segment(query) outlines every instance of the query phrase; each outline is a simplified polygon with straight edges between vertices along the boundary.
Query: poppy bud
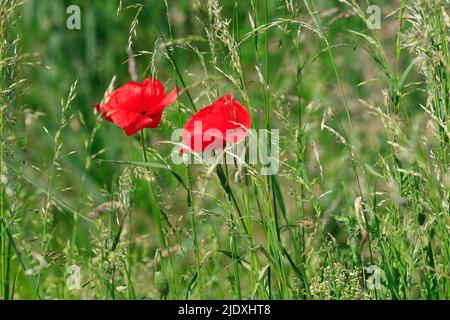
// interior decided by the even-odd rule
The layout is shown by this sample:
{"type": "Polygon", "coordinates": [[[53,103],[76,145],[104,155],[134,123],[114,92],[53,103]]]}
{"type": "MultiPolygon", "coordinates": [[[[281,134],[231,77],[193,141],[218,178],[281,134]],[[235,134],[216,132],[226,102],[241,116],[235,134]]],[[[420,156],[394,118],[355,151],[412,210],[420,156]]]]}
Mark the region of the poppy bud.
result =
{"type": "Polygon", "coordinates": [[[163,271],[157,271],[154,276],[154,284],[161,296],[161,298],[165,297],[168,295],[169,291],[169,283],[167,278],[163,271]]]}

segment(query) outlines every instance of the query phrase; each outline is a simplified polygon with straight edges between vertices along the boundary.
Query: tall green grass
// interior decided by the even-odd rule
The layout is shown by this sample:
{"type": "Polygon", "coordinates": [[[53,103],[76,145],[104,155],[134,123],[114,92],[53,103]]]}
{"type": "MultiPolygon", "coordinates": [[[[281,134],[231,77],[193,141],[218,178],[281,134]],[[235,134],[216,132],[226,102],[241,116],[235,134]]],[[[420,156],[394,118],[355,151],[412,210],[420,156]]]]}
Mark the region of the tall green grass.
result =
{"type": "MultiPolygon", "coordinates": [[[[64,28],[66,1],[48,2],[29,0],[20,5],[13,1],[2,2],[7,19],[2,19],[2,66],[0,131],[2,137],[1,226],[1,299],[152,299],[165,298],[154,272],[163,272],[170,287],[168,299],[449,299],[449,177],[448,173],[449,103],[449,69],[448,32],[450,21],[444,1],[380,1],[382,30],[370,30],[366,24],[368,2],[347,1],[226,1],[212,0],[180,1],[74,1],[83,9],[82,31],[70,31],[64,28]],[[181,127],[192,114],[229,92],[251,110],[254,129],[280,129],[280,171],[274,176],[261,175],[262,164],[213,165],[209,164],[175,165],[170,161],[172,129],[181,127]],[[121,83],[155,76],[171,88],[180,86],[179,100],[165,111],[161,127],[129,137],[94,113],[90,107],[121,83]],[[81,268],[81,288],[69,288],[72,266],[81,268]],[[376,291],[371,285],[373,267],[379,269],[382,279],[376,291]]],[[[274,148],[269,135],[266,147],[274,148]]]]}

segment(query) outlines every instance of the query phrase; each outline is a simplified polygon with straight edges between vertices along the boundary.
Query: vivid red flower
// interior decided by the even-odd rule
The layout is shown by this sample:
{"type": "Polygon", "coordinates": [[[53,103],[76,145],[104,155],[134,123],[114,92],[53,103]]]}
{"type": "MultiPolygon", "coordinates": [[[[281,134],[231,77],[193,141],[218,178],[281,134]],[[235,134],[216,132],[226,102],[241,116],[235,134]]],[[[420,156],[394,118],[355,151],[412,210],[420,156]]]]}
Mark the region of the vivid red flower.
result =
{"type": "Polygon", "coordinates": [[[125,133],[129,136],[145,128],[157,128],[161,120],[163,110],[177,99],[178,91],[178,87],[166,95],[164,86],[158,79],[145,79],[143,83],[129,82],[112,92],[107,98],[103,105],[97,104],[93,106],[101,115],[105,120],[111,122],[124,129],[125,133]]]}
{"type": "Polygon", "coordinates": [[[236,143],[245,138],[251,125],[251,119],[248,110],[236,100],[235,101],[229,93],[226,96],[219,99],[213,104],[202,109],[192,116],[185,126],[183,133],[183,143],[195,151],[206,151],[218,148],[224,148],[227,142],[236,143]]]}

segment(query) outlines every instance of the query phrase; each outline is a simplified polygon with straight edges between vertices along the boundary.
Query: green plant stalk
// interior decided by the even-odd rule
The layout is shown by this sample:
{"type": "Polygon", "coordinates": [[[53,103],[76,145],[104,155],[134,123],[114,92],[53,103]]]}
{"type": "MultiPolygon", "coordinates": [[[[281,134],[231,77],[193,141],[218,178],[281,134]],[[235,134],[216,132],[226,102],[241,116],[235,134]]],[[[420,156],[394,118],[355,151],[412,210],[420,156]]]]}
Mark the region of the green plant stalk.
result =
{"type": "MultiPolygon", "coordinates": [[[[239,267],[239,254],[237,249],[238,245],[237,242],[238,242],[236,234],[237,234],[237,230],[238,226],[236,225],[236,221],[243,221],[244,228],[246,232],[245,223],[241,215],[238,217],[236,217],[232,208],[227,209],[228,217],[227,217],[230,224],[228,235],[229,239],[229,245],[231,254],[234,280],[233,287],[235,295],[235,299],[241,299],[241,289],[239,267]]],[[[229,182],[229,176],[228,167],[225,163],[225,169],[223,174],[225,178],[227,185],[229,182]]],[[[228,201],[231,201],[230,196],[228,201]]],[[[222,170],[222,167],[219,168],[222,170]]]]}
{"type": "MultiPolygon", "coordinates": [[[[277,205],[281,206],[282,199],[277,199],[282,196],[281,192],[277,193],[276,188],[280,189],[276,176],[270,175],[267,178],[269,202],[272,197],[273,206],[269,206],[273,209],[272,216],[273,214],[273,225],[276,237],[276,251],[274,252],[277,262],[277,272],[280,279],[281,298],[284,299],[288,297],[288,290],[287,280],[282,260],[282,255],[284,246],[281,239],[280,232],[278,212],[277,205]]],[[[265,36],[265,57],[264,62],[266,87],[265,88],[266,124],[266,128],[268,131],[268,136],[267,147],[270,153],[271,147],[271,118],[272,112],[269,87],[270,85],[269,59],[270,55],[269,50],[269,44],[270,40],[269,35],[269,30],[267,30],[265,36]]],[[[264,17],[266,26],[269,22],[269,4],[268,0],[265,0],[264,5],[264,17]]],[[[296,242],[291,232],[291,228],[287,228],[295,248],[296,246],[296,242]]],[[[285,219],[285,223],[289,225],[285,212],[281,210],[285,219]]]]}
{"type": "MultiPolygon", "coordinates": [[[[242,217],[242,213],[238,204],[235,196],[229,184],[228,178],[225,183],[221,177],[220,171],[223,171],[219,165],[216,171],[224,189],[229,197],[229,199],[234,205],[240,217],[242,217]]],[[[195,105],[184,80],[178,68],[172,53],[168,50],[168,54],[171,61],[182,84],[187,94],[188,94],[189,100],[194,110],[197,111],[195,105]]],[[[197,262],[198,266],[197,267],[200,285],[200,290],[202,298],[205,297],[203,281],[201,278],[201,262],[199,257],[197,262]]],[[[192,221],[193,230],[194,229],[195,221],[192,221]]],[[[194,244],[197,247],[195,244],[197,242],[195,239],[194,244]]],[[[190,168],[186,169],[190,172],[190,168]]],[[[198,237],[195,234],[194,238],[198,237]]],[[[194,235],[196,232],[194,230],[194,235]]],[[[241,221],[243,220],[239,219],[241,221]]],[[[245,224],[244,227],[245,229],[245,224]]]]}
{"type": "MultiPolygon", "coordinates": [[[[158,199],[151,183],[148,183],[150,199],[149,200],[153,216],[155,220],[158,230],[160,242],[160,245],[167,249],[167,242],[162,222],[162,215],[158,199]]],[[[146,143],[146,139],[145,135],[144,130],[141,130],[140,133],[143,158],[145,163],[149,163],[148,158],[146,143]]],[[[151,170],[149,167],[147,170],[149,174],[151,174],[151,170]]]]}
{"type": "Polygon", "coordinates": [[[396,79],[397,85],[398,85],[400,78],[399,69],[401,54],[401,36],[402,32],[403,18],[405,6],[404,0],[400,0],[400,9],[398,21],[398,28],[396,46],[396,79]]]}
{"type": "Polygon", "coordinates": [[[133,222],[132,218],[133,216],[131,211],[129,208],[128,217],[128,240],[127,261],[128,265],[126,268],[127,287],[128,289],[128,299],[132,300],[132,299],[136,300],[136,296],[135,291],[133,285],[132,273],[133,267],[133,259],[132,255],[133,245],[133,222]]]}
{"type": "MultiPolygon", "coordinates": [[[[304,3],[309,13],[313,19],[315,24],[318,28],[324,39],[330,58],[339,88],[342,100],[344,105],[347,118],[355,144],[355,153],[356,161],[360,168],[363,174],[364,179],[367,190],[367,194],[363,196],[369,199],[369,204],[373,198],[370,184],[369,184],[367,175],[366,168],[362,162],[360,155],[359,141],[351,118],[348,103],[337,68],[333,54],[329,43],[325,35],[324,30],[319,17],[315,12],[318,12],[315,8],[314,3],[312,4],[314,11],[310,9],[309,0],[303,0],[304,3]]],[[[383,61],[387,61],[383,50],[381,46],[379,46],[382,56],[383,61]]],[[[355,175],[359,185],[359,176],[358,172],[355,165],[354,169],[355,175]]],[[[391,291],[394,296],[397,296],[397,292],[391,287],[391,291]]],[[[376,34],[377,43],[380,43],[377,32],[376,34]]],[[[362,189],[360,185],[359,186],[361,196],[362,194],[362,189]]],[[[369,246],[371,251],[371,243],[369,240],[369,246]]],[[[345,132],[343,129],[343,133],[345,137],[345,132]]],[[[402,12],[400,16],[402,19],[402,12]]],[[[370,237],[370,232],[368,236],[370,237]]]]}
{"type": "MultiPolygon", "coordinates": [[[[58,142],[56,136],[53,142],[54,142],[54,151],[53,149],[54,154],[52,159],[52,163],[51,167],[50,174],[47,186],[47,194],[44,206],[44,210],[43,214],[44,224],[43,229],[41,235],[41,244],[40,253],[45,260],[46,251],[47,247],[48,247],[48,243],[46,243],[46,239],[48,224],[48,219],[49,211],[51,203],[52,195],[53,184],[53,180],[55,168],[55,164],[57,160],[57,154],[58,142]]],[[[36,284],[35,286],[34,299],[38,298],[40,294],[40,283],[42,272],[41,268],[39,268],[36,284]]]]}
{"type": "MultiPolygon", "coordinates": [[[[191,220],[191,225],[193,233],[193,242],[195,251],[196,263],[196,271],[198,279],[200,296],[203,300],[206,299],[206,296],[202,271],[201,254],[199,247],[198,241],[196,221],[195,212],[195,204],[192,190],[191,175],[191,170],[188,164],[185,168],[185,175],[187,194],[187,202],[190,216],[191,220]]],[[[181,117],[181,110],[180,105],[178,102],[179,120],[178,118],[180,127],[182,120],[181,117]]]]}
{"type": "MultiPolygon", "coordinates": [[[[83,172],[81,179],[79,196],[78,205],[78,211],[82,211],[82,206],[83,196],[85,188],[87,174],[90,169],[90,165],[92,160],[92,150],[97,131],[101,125],[98,120],[90,136],[88,141],[88,145],[86,148],[87,153],[87,157],[84,165],[83,172]]],[[[78,229],[79,221],[79,216],[75,214],[74,217],[70,247],[69,254],[69,259],[71,259],[73,255],[73,252],[76,247],[76,241],[78,229]]]]}
{"type": "MultiPolygon", "coordinates": [[[[151,208],[159,233],[160,245],[167,250],[168,254],[168,261],[170,266],[173,274],[173,263],[171,250],[169,246],[168,240],[166,235],[164,229],[162,218],[164,214],[160,208],[159,202],[151,183],[148,184],[150,195],[150,202],[151,208]]],[[[143,157],[145,163],[148,163],[148,159],[145,134],[142,129],[141,134],[141,141],[143,157]]],[[[173,290],[172,289],[173,293],[176,293],[176,282],[174,281],[174,277],[171,277],[171,282],[173,290]]],[[[148,167],[149,174],[151,174],[151,169],[152,168],[148,167]]],[[[131,228],[130,230],[130,245],[131,243],[131,228]]],[[[130,216],[130,229],[131,227],[131,214],[130,216]]],[[[130,271],[130,278],[131,276],[131,270],[130,271]]],[[[131,269],[131,264],[129,268],[131,269]]],[[[164,218],[168,219],[167,217],[164,218]]]]}
{"type": "MultiPolygon", "coordinates": [[[[250,190],[251,184],[251,179],[248,175],[247,170],[244,166],[245,191],[241,189],[242,197],[242,203],[244,208],[245,224],[247,227],[248,234],[247,235],[249,241],[250,247],[250,260],[251,276],[250,274],[251,293],[255,292],[255,286],[257,285],[261,293],[264,292],[263,287],[261,281],[256,282],[255,275],[260,274],[261,270],[261,265],[256,252],[255,251],[255,243],[253,233],[253,224],[251,210],[250,190]]],[[[259,200],[257,196],[256,198],[259,206],[259,200]]],[[[248,151],[248,144],[247,142],[246,150],[248,151]]]]}
{"type": "MultiPolygon", "coordinates": [[[[358,136],[355,129],[350,113],[348,101],[342,83],[337,67],[330,43],[326,37],[324,29],[316,8],[314,2],[312,2],[312,10],[311,8],[309,0],[303,0],[308,12],[313,20],[325,43],[326,47],[326,52],[328,53],[339,89],[340,94],[344,107],[346,116],[355,145],[354,151],[356,164],[358,164],[363,174],[367,190],[367,194],[365,195],[369,201],[372,199],[371,186],[368,181],[366,169],[362,161],[360,154],[360,150],[358,136]]],[[[359,182],[359,175],[355,166],[354,171],[357,182],[359,186],[360,194],[363,195],[362,189],[359,182]]],[[[342,130],[342,134],[348,142],[347,135],[341,122],[339,120],[339,124],[342,130]]],[[[349,149],[350,157],[353,158],[351,149],[349,149]]]]}
{"type": "MultiPolygon", "coordinates": [[[[6,233],[6,225],[2,224],[6,223],[7,213],[5,195],[6,186],[0,181],[0,219],[3,223],[0,223],[0,279],[1,283],[0,292],[0,299],[6,300],[10,299],[10,289],[11,263],[11,243],[8,239],[6,233]]],[[[6,71],[4,66],[2,65],[0,75],[0,155],[0,177],[3,176],[4,160],[4,127],[6,123],[4,119],[5,105],[4,92],[8,86],[6,82],[6,71]]],[[[7,13],[3,13],[2,21],[0,23],[0,63],[4,63],[3,59],[7,59],[7,55],[4,56],[4,49],[8,44],[5,25],[9,23],[7,20],[7,13]]]]}
{"type": "MultiPolygon", "coordinates": [[[[193,231],[193,238],[195,250],[196,258],[196,264],[197,272],[199,283],[200,295],[202,299],[206,298],[202,273],[201,266],[202,265],[201,261],[200,250],[198,242],[197,233],[197,227],[196,225],[194,200],[192,192],[191,181],[191,176],[190,167],[186,167],[186,178],[188,186],[188,205],[191,217],[191,223],[193,231]]],[[[175,58],[171,50],[166,46],[165,49],[168,56],[181,83],[183,88],[184,88],[189,99],[190,104],[195,112],[197,111],[194,101],[175,59],[175,58]]],[[[163,35],[159,26],[156,22],[150,9],[147,5],[146,8],[151,17],[155,21],[154,25],[156,26],[158,36],[164,39],[164,35],[163,35]]]]}
{"type": "MultiPolygon", "coordinates": [[[[0,278],[2,285],[0,295],[5,301],[7,295],[5,286],[6,282],[6,252],[7,240],[5,236],[5,231],[3,227],[3,223],[0,226],[0,235],[1,239],[0,244],[0,253],[1,257],[0,262],[0,271],[1,269],[0,278]]],[[[5,214],[4,210],[3,197],[3,191],[4,190],[0,190],[0,219],[4,220],[6,215],[5,214]]],[[[2,188],[3,189],[3,186],[1,186],[2,188]]]]}
{"type": "Polygon", "coordinates": [[[237,245],[237,240],[235,228],[236,228],[232,215],[230,213],[229,218],[230,220],[231,218],[230,243],[230,247],[232,255],[232,259],[234,274],[234,283],[236,299],[238,300],[242,299],[241,292],[241,285],[239,267],[239,257],[237,245]]]}
{"type": "MultiPolygon", "coordinates": [[[[450,62],[450,55],[448,45],[448,36],[446,24],[442,12],[440,12],[439,17],[440,44],[442,49],[442,59],[444,60],[442,64],[441,70],[442,94],[444,100],[445,124],[447,128],[447,132],[450,132],[450,99],[449,95],[450,87],[450,72],[449,68],[450,62]]],[[[445,208],[440,209],[447,213],[442,216],[442,223],[440,224],[441,234],[441,239],[443,239],[443,256],[444,274],[450,274],[449,263],[450,265],[450,241],[448,235],[448,229],[446,233],[444,226],[446,221],[450,221],[449,202],[450,193],[448,189],[443,198],[446,198],[446,211],[445,208]]],[[[444,169],[442,170],[446,171],[448,167],[449,141],[448,135],[446,135],[444,140],[441,144],[444,169]]],[[[443,292],[447,293],[443,296],[446,298],[450,297],[450,280],[444,276],[443,283],[443,292]]]]}
{"type": "MultiPolygon", "coordinates": [[[[51,163],[50,173],[47,184],[47,188],[45,191],[46,197],[44,203],[44,207],[43,214],[44,224],[41,235],[41,243],[40,254],[45,261],[50,240],[54,231],[50,234],[50,238],[46,240],[48,224],[48,217],[50,212],[51,202],[53,198],[53,189],[54,177],[57,161],[61,154],[62,146],[61,142],[63,130],[67,124],[67,117],[66,113],[71,103],[74,99],[76,95],[75,92],[77,84],[76,80],[72,85],[67,100],[61,100],[61,112],[59,126],[53,138],[53,155],[51,163]]],[[[36,285],[35,286],[34,299],[38,298],[40,293],[40,281],[42,273],[42,267],[39,267],[36,285]]]]}
{"type": "Polygon", "coordinates": [[[200,296],[202,300],[206,300],[206,296],[204,284],[202,269],[201,252],[198,240],[197,231],[197,227],[195,213],[195,207],[193,194],[192,190],[191,175],[191,171],[189,165],[186,168],[186,180],[188,191],[188,204],[191,221],[192,233],[196,259],[196,271],[198,279],[200,296]]]}
{"type": "MultiPolygon", "coordinates": [[[[7,244],[6,243],[5,230],[3,230],[3,225],[1,222],[0,225],[0,280],[2,284],[6,284],[6,274],[5,270],[6,264],[6,254],[5,249],[7,244]]],[[[4,175],[3,174],[3,145],[4,141],[3,134],[3,110],[0,109],[0,176],[4,175]]],[[[0,218],[3,222],[6,217],[4,206],[4,189],[3,182],[0,182],[0,218]]],[[[4,38],[3,22],[0,22],[0,34],[2,43],[0,49],[0,62],[4,61],[3,60],[3,36],[4,38]]],[[[0,297],[6,300],[6,296],[5,287],[1,286],[0,297]]],[[[1,81],[0,91],[3,91],[3,68],[2,68],[0,81],[1,81]]],[[[0,95],[0,108],[3,108],[3,95],[0,95]]]]}
{"type": "MultiPolygon", "coordinates": [[[[6,276],[6,269],[7,261],[6,252],[7,242],[6,233],[4,229],[3,224],[0,224],[0,239],[1,237],[0,246],[0,271],[0,279],[2,284],[0,295],[4,300],[7,300],[7,296],[8,294],[6,284],[7,281],[6,276]]],[[[3,134],[3,110],[0,113],[0,170],[0,176],[4,175],[3,174],[3,141],[4,143],[3,134]]],[[[4,205],[4,191],[5,187],[1,181],[0,186],[0,219],[5,222],[6,218],[6,213],[4,205]]],[[[0,95],[0,108],[2,108],[3,99],[0,95]]],[[[0,52],[0,61],[2,61],[2,52],[0,52]]],[[[3,74],[1,79],[3,81],[3,74]]],[[[3,36],[3,31],[1,29],[2,33],[3,36]]]]}
{"type": "MultiPolygon", "coordinates": [[[[405,4],[405,0],[400,0],[400,9],[398,17],[398,27],[396,45],[396,57],[395,74],[389,78],[388,76],[388,83],[391,96],[395,96],[395,99],[391,98],[393,105],[392,109],[394,114],[395,122],[398,123],[398,114],[400,110],[400,97],[396,97],[401,94],[400,89],[400,71],[399,73],[401,54],[401,40],[404,16],[405,4]],[[391,85],[391,78],[395,79],[395,83],[391,85]]],[[[387,275],[389,287],[391,295],[394,299],[398,299],[399,297],[398,287],[392,275],[393,266],[392,265],[392,258],[387,255],[388,253],[383,242],[386,240],[381,236],[378,229],[377,237],[381,248],[381,255],[383,267],[387,275]]],[[[379,31],[373,30],[376,46],[379,52],[385,73],[393,73],[387,59],[380,38],[379,31]]],[[[392,145],[390,148],[393,161],[392,165],[396,168],[401,169],[401,163],[397,156],[396,148],[392,145]]],[[[403,173],[397,174],[397,170],[393,170],[397,183],[400,187],[402,194],[404,187],[403,173]]],[[[396,142],[397,138],[394,132],[392,135],[391,140],[396,142]]],[[[376,210],[374,197],[373,201],[374,205],[372,211],[375,215],[376,210]]],[[[369,247],[371,250],[370,232],[367,226],[369,234],[369,247]]],[[[391,208],[390,212],[396,212],[396,208],[391,208]]],[[[365,5],[369,5],[368,0],[365,5]]],[[[392,218],[396,219],[397,215],[392,218]]]]}
{"type": "MultiPolygon", "coordinates": [[[[268,212],[265,210],[261,211],[261,218],[266,232],[267,252],[274,257],[276,258],[271,261],[279,261],[279,259],[281,252],[276,249],[278,241],[278,225],[277,218],[275,215],[274,206],[276,209],[276,203],[272,206],[272,194],[271,179],[269,175],[263,179],[265,192],[261,189],[259,193],[264,196],[268,208],[268,212]]],[[[263,87],[264,115],[264,127],[268,130],[270,130],[270,116],[271,112],[270,107],[270,94],[268,90],[269,80],[268,58],[269,58],[268,52],[269,38],[268,33],[263,39],[259,36],[259,32],[255,32],[254,36],[255,40],[256,62],[264,71],[265,82],[263,87]],[[263,64],[263,54],[262,49],[263,47],[265,59],[263,64]]],[[[252,8],[253,8],[255,28],[258,28],[259,24],[259,14],[258,1],[251,0],[252,8]]],[[[263,4],[264,8],[263,7],[266,24],[268,21],[268,2],[265,0],[263,4]]],[[[279,268],[280,264],[277,262],[274,266],[282,283],[284,276],[279,268]]],[[[270,148],[270,143],[271,139],[269,131],[267,144],[267,148],[270,148]]],[[[270,280],[265,284],[269,285],[269,293],[270,291],[270,280]]],[[[281,295],[282,290],[280,286],[278,288],[281,295]]],[[[255,184],[255,188],[258,189],[258,188],[255,184]]]]}
{"type": "MultiPolygon", "coordinates": [[[[450,57],[448,45],[448,40],[447,29],[442,12],[439,12],[437,17],[438,21],[439,34],[440,38],[439,40],[442,53],[442,60],[443,60],[440,64],[440,78],[442,85],[444,109],[444,122],[449,130],[450,128],[450,98],[448,94],[449,90],[450,82],[450,70],[449,72],[450,57]]],[[[446,136],[446,142],[445,146],[448,146],[448,137],[446,136]]],[[[446,156],[446,152],[444,152],[445,158],[446,156]]],[[[447,165],[447,162],[444,163],[447,165]]]]}
{"type": "MultiPolygon", "coordinates": [[[[243,230],[240,230],[247,235],[246,236],[249,242],[250,248],[249,254],[250,258],[250,283],[251,293],[255,292],[256,281],[255,276],[259,274],[261,270],[261,266],[257,254],[256,255],[253,234],[253,225],[250,204],[251,206],[250,193],[250,186],[251,182],[248,174],[247,166],[242,167],[242,175],[244,178],[244,186],[241,182],[239,185],[241,196],[241,201],[244,212],[244,218],[242,218],[237,202],[234,199],[234,204],[240,215],[239,221],[242,221],[243,230]]],[[[243,73],[242,69],[233,68],[233,73],[238,76],[239,81],[240,91],[243,95],[245,102],[249,107],[250,116],[253,118],[253,111],[250,107],[250,103],[247,92],[243,73]]],[[[239,20],[239,2],[235,0],[233,11],[233,37],[238,44],[241,40],[239,20]]],[[[241,46],[238,46],[238,57],[240,61],[242,60],[241,53],[241,46]]],[[[245,142],[246,154],[247,156],[249,152],[248,141],[245,142]]],[[[258,281],[258,286],[260,287],[260,291],[263,292],[262,282],[258,281]]],[[[234,198],[230,185],[229,197],[234,198]]],[[[229,186],[229,177],[227,171],[227,183],[229,186]]],[[[246,163],[248,163],[248,159],[246,159],[246,163]]],[[[235,163],[235,167],[237,167],[237,163],[235,163]]],[[[236,271],[238,271],[238,267],[236,267],[236,271]]],[[[257,200],[259,202],[258,197],[257,200]]]]}
{"type": "MultiPolygon", "coordinates": [[[[297,165],[302,167],[301,173],[304,171],[304,156],[305,158],[303,143],[303,133],[304,135],[303,123],[302,88],[302,74],[303,68],[301,60],[300,26],[299,29],[299,33],[293,40],[295,47],[295,51],[297,67],[296,79],[297,85],[296,90],[298,102],[297,106],[298,114],[298,135],[297,142],[299,146],[297,154],[297,165]]],[[[305,267],[306,261],[305,256],[306,250],[306,237],[305,228],[303,224],[305,217],[305,212],[304,201],[305,191],[304,184],[300,182],[299,188],[300,204],[300,208],[298,208],[297,199],[297,191],[295,191],[295,203],[297,215],[296,218],[296,225],[300,226],[296,228],[298,231],[297,235],[301,240],[301,250],[295,250],[295,255],[297,263],[301,263],[303,272],[303,277],[302,281],[305,291],[309,292],[309,285],[306,276],[305,267]]],[[[300,9],[297,16],[293,18],[300,19],[300,9]]]]}
{"type": "MultiPolygon", "coordinates": [[[[167,250],[169,259],[169,264],[173,271],[173,267],[172,254],[169,245],[167,237],[165,233],[162,218],[164,214],[161,210],[159,202],[157,196],[151,183],[148,183],[150,199],[149,203],[151,207],[152,213],[156,223],[158,231],[159,237],[160,245],[167,250]]],[[[140,135],[142,150],[143,159],[145,163],[148,163],[148,158],[146,142],[146,138],[144,130],[141,130],[140,135]]],[[[172,287],[175,291],[176,286],[174,281],[172,281],[172,287]]],[[[151,168],[147,167],[148,174],[151,174],[152,172],[151,168]]],[[[131,244],[131,228],[130,230],[130,246],[131,244]]],[[[131,227],[131,213],[130,215],[130,229],[131,227]]],[[[130,266],[130,278],[131,276],[131,264],[130,266]]],[[[173,279],[173,277],[170,278],[173,279]]]]}
{"type": "MultiPolygon", "coordinates": [[[[216,171],[220,181],[231,202],[232,202],[239,215],[241,223],[242,223],[246,233],[248,236],[248,231],[244,221],[242,218],[242,214],[238,203],[233,191],[230,186],[228,180],[228,176],[224,182],[221,176],[220,171],[224,172],[219,166],[216,171]]],[[[197,109],[191,95],[189,90],[183,77],[176,62],[175,58],[171,50],[167,47],[165,47],[166,52],[173,66],[180,81],[188,96],[191,105],[194,111],[197,111],[197,109]]],[[[242,71],[240,74],[240,83],[243,88],[245,88],[245,84],[242,75],[242,71]]],[[[158,35],[164,39],[164,37],[158,25],[155,24],[157,29],[158,35]]],[[[148,10],[153,20],[153,16],[148,7],[147,9],[148,10]]],[[[248,98],[244,97],[247,102],[248,102],[248,98]]]]}
{"type": "MultiPolygon", "coordinates": [[[[235,229],[236,227],[234,221],[231,222],[232,227],[230,240],[231,244],[230,245],[233,258],[233,267],[235,283],[236,298],[240,300],[241,298],[241,288],[239,268],[240,265],[238,260],[239,258],[238,249],[238,240],[235,233],[235,229]]],[[[239,23],[239,12],[238,1],[235,0],[233,8],[233,37],[238,44],[240,40],[239,23]]],[[[248,230],[252,228],[251,223],[252,222],[247,219],[241,216],[241,220],[244,226],[244,231],[247,235],[251,244],[253,241],[250,230],[248,230]]],[[[245,212],[245,216],[247,216],[247,210],[245,198],[246,198],[246,193],[242,186],[241,182],[239,185],[242,196],[241,198],[242,202],[245,212]]],[[[254,288],[254,284],[253,261],[252,255],[250,252],[250,263],[252,271],[250,275],[251,291],[252,293],[254,288]]],[[[240,85],[242,91],[245,91],[245,84],[242,73],[238,71],[239,75],[240,85]]],[[[241,59],[241,50],[240,45],[237,49],[239,59],[241,59]]],[[[229,179],[228,170],[227,165],[225,165],[227,180],[229,179]]],[[[234,68],[233,70],[234,74],[236,71],[234,68]]]]}
{"type": "Polygon", "coordinates": [[[254,247],[255,247],[253,235],[253,225],[251,212],[250,208],[249,193],[250,189],[249,188],[249,183],[247,175],[245,177],[245,192],[242,192],[242,203],[244,204],[245,212],[246,225],[248,226],[248,236],[250,247],[250,266],[251,270],[250,281],[251,292],[254,292],[256,283],[255,274],[259,274],[261,268],[260,267],[259,261],[255,252],[254,247]]]}

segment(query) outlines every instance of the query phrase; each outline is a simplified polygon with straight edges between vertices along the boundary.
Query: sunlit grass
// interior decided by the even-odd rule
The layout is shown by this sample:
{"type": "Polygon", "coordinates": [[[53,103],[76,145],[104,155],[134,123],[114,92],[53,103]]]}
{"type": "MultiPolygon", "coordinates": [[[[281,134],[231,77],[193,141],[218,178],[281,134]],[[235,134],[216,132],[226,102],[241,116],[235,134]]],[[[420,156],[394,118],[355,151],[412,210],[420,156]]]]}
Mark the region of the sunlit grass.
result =
{"type": "Polygon", "coordinates": [[[355,1],[230,1],[208,0],[186,1],[52,1],[26,0],[23,4],[9,0],[0,3],[1,56],[0,115],[1,154],[0,225],[0,299],[420,299],[450,299],[449,185],[450,55],[448,49],[449,16],[443,0],[381,1],[382,29],[373,31],[366,26],[368,4],[355,1]],[[250,110],[254,129],[280,129],[280,171],[275,175],[261,175],[262,164],[174,164],[171,159],[173,129],[182,128],[191,115],[229,92],[250,110]],[[125,82],[154,76],[170,87],[180,86],[179,100],[165,110],[161,126],[127,137],[120,128],[102,120],[90,107],[125,82]],[[78,4],[83,12],[81,31],[69,31],[65,27],[67,5],[78,4]],[[73,288],[74,279],[73,267],[80,268],[80,288],[73,288]],[[373,288],[374,272],[380,272],[380,282],[373,288]]]}

